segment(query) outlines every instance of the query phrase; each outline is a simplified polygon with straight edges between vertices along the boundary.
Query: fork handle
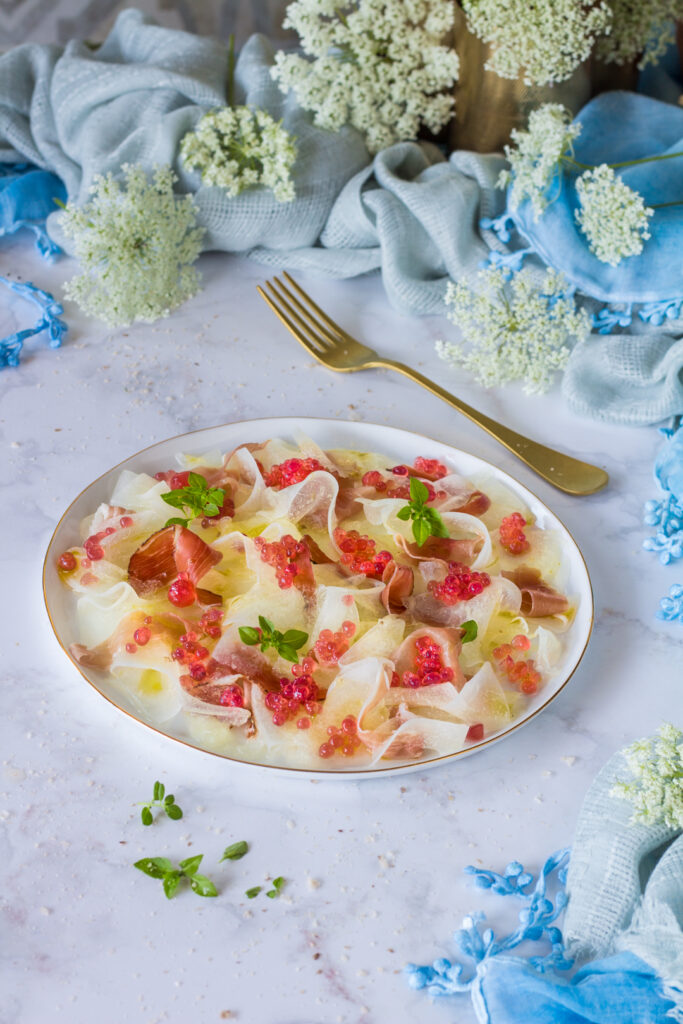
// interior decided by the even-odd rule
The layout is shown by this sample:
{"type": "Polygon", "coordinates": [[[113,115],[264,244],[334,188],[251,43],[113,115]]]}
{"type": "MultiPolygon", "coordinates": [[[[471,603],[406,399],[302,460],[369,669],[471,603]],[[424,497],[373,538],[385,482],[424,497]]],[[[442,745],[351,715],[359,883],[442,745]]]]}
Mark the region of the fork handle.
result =
{"type": "Polygon", "coordinates": [[[378,360],[372,364],[395,370],[406,376],[449,404],[479,426],[520,459],[546,481],[565,493],[576,495],[588,495],[596,492],[605,486],[609,479],[608,474],[601,468],[579,460],[534,441],[508,428],[473,408],[411,367],[393,360],[378,360]]]}

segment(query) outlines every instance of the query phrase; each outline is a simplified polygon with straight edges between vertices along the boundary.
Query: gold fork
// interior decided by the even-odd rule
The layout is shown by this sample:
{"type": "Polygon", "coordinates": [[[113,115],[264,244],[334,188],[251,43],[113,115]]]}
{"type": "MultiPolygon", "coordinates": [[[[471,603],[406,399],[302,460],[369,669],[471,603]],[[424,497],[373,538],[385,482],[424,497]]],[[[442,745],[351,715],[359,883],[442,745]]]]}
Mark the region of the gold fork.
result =
{"type": "Polygon", "coordinates": [[[554,450],[519,434],[474,409],[414,369],[400,362],[380,357],[377,352],[354,339],[321,309],[287,272],[282,272],[291,288],[277,277],[265,283],[268,293],[257,285],[258,292],[281,321],[310,354],[329,369],[344,372],[380,367],[394,370],[408,377],[445,401],[482,428],[548,482],[567,494],[584,495],[595,493],[607,484],[609,477],[603,469],[554,450]]]}

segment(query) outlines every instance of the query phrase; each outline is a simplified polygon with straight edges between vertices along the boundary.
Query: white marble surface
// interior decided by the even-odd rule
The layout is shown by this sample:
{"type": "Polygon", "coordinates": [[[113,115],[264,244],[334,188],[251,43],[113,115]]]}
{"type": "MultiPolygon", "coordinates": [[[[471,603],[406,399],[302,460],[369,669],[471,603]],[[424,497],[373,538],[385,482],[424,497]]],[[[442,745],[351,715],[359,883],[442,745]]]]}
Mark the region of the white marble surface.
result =
{"type": "MultiPolygon", "coordinates": [[[[608,491],[588,499],[572,499],[553,491],[475,427],[406,380],[376,372],[342,377],[312,364],[257,297],[254,285],[265,277],[262,267],[238,258],[214,254],[201,260],[205,290],[169,320],[111,334],[67,305],[68,341],[59,352],[31,345],[20,368],[0,373],[0,449],[3,453],[2,607],[3,653],[0,824],[2,851],[2,1024],[105,1024],[235,1020],[243,1024],[426,1024],[474,1019],[465,1000],[436,1004],[408,990],[399,972],[406,961],[425,962],[453,951],[449,938],[467,911],[484,906],[494,923],[502,917],[501,902],[468,886],[462,870],[469,863],[501,869],[514,857],[535,870],[549,852],[570,842],[579,805],[591,777],[615,747],[656,727],[680,706],[681,627],[654,621],[657,602],[678,575],[642,551],[641,503],[652,494],[651,461],[660,439],[655,431],[602,426],[573,416],[557,394],[529,400],[517,390],[487,394],[438,363],[432,341],[450,329],[444,321],[404,319],[389,309],[377,277],[345,282],[305,279],[323,305],[361,337],[438,377],[464,397],[515,428],[604,465],[613,477],[608,491]],[[460,763],[396,779],[332,784],[275,780],[242,771],[158,737],[115,712],[84,683],[54,641],[42,605],[40,579],[43,554],[56,521],[70,500],[95,476],[143,446],[177,433],[230,420],[297,412],[394,424],[454,443],[515,473],[562,517],[584,551],[595,589],[597,620],[588,652],[570,684],[545,713],[498,745],[460,763]],[[187,856],[199,852],[222,894],[204,901],[187,892],[167,902],[158,883],[133,870],[132,862],[145,855],[187,856]],[[155,777],[164,781],[186,811],[183,820],[142,828],[134,803],[147,797],[155,777]],[[246,901],[242,892],[268,875],[283,874],[289,882],[282,899],[246,901]],[[216,865],[225,844],[245,837],[253,850],[239,863],[216,865]]],[[[44,266],[25,237],[2,242],[2,270],[57,291],[74,265],[44,266]]],[[[34,315],[2,292],[0,335],[34,315]]]]}

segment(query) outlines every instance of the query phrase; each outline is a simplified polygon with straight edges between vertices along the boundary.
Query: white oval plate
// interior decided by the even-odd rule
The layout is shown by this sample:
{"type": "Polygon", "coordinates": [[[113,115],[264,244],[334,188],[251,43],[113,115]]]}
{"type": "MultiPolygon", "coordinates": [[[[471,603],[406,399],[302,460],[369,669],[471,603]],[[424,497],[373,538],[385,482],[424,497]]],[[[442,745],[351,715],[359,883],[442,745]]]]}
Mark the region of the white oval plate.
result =
{"type": "Polygon", "coordinates": [[[58,641],[82,676],[105,698],[132,719],[160,734],[235,765],[264,768],[281,774],[349,780],[421,770],[468,756],[504,738],[540,713],[566,685],[584,654],[593,624],[593,596],[588,572],[579,548],[561,521],[532,493],[512,477],[491,464],[458,449],[414,433],[383,425],[312,418],[282,417],[245,421],[199,430],[160,442],[134,455],[97,478],[73,501],[58,523],[47,550],[43,574],[43,588],[47,612],[58,641]],[[80,667],[69,654],[69,646],[77,641],[74,597],[61,582],[55,565],[61,551],[80,544],[79,524],[84,517],[91,514],[100,503],[108,501],[121,470],[154,473],[161,467],[174,465],[176,453],[199,454],[215,448],[226,451],[250,441],[264,441],[272,437],[289,438],[295,430],[304,432],[324,448],[341,448],[381,452],[397,462],[410,462],[420,455],[445,459],[464,476],[486,473],[506,484],[525,501],[541,527],[555,529],[562,535],[564,557],[568,570],[568,591],[578,596],[578,609],[561,662],[541,693],[530,701],[525,712],[508,727],[455,753],[397,765],[345,770],[341,768],[313,770],[249,762],[203,748],[190,737],[181,714],[161,728],[143,719],[106,672],[80,667]]]}

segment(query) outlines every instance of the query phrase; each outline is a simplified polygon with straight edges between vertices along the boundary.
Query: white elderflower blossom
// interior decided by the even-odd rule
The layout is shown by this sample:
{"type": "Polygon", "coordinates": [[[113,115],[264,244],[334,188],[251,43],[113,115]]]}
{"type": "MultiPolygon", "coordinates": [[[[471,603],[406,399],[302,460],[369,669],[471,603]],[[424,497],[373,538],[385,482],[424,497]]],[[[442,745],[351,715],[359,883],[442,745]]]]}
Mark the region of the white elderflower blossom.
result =
{"type": "Polygon", "coordinates": [[[223,187],[232,198],[246,189],[259,185],[271,188],[277,201],[286,202],[295,199],[295,190],[291,175],[296,158],[296,147],[292,136],[264,110],[239,106],[226,107],[206,113],[199,121],[193,131],[184,136],[180,149],[181,158],[188,167],[200,170],[203,184],[223,187]]]}
{"type": "Polygon", "coordinates": [[[484,288],[478,295],[463,284],[449,282],[445,302],[452,308],[447,317],[460,328],[463,339],[470,347],[467,351],[459,344],[437,342],[437,352],[442,358],[468,370],[487,388],[522,379],[526,393],[542,393],[551,386],[556,371],[565,368],[569,354],[567,340],[571,337],[582,339],[591,328],[586,312],[577,310],[573,298],[566,294],[566,280],[554,270],[548,270],[541,291],[537,290],[529,270],[521,270],[508,282],[500,268],[489,268],[478,274],[484,288]]]}
{"type": "Polygon", "coordinates": [[[450,91],[459,71],[456,51],[440,43],[454,22],[453,0],[358,0],[340,5],[331,0],[294,0],[289,6],[283,26],[297,30],[305,56],[277,52],[272,73],[282,90],[293,89],[302,108],[313,111],[315,125],[335,132],[348,122],[363,133],[370,152],[376,152],[398,140],[415,139],[422,124],[435,133],[451,119],[455,103],[450,91]]]}
{"type": "MultiPolygon", "coordinates": [[[[470,30],[481,39],[494,47],[493,53],[486,67],[503,78],[516,79],[521,73],[526,84],[544,85],[565,80],[572,74],[576,67],[589,57],[597,38],[610,29],[612,18],[610,4],[604,0],[596,4],[593,0],[490,0],[461,0],[470,30]]],[[[630,0],[636,4],[642,0],[630,0]]]]}
{"type": "Polygon", "coordinates": [[[192,265],[199,256],[204,229],[197,226],[197,213],[192,197],[175,195],[172,184],[178,179],[168,165],[156,167],[150,182],[144,168],[138,164],[122,164],[125,188],[110,174],[96,176],[90,189],[92,198],[81,208],[68,203],[62,216],[63,231],[74,240],[74,252],[84,272],[67,283],[64,292],[86,312],[115,327],[123,327],[137,319],[150,322],[168,314],[199,290],[199,276],[192,265]]]}
{"type": "Polygon", "coordinates": [[[638,66],[642,68],[649,63],[655,63],[665,52],[669,44],[674,41],[674,24],[682,17],[681,0],[609,0],[612,11],[612,19],[609,33],[598,41],[597,54],[603,62],[623,64],[639,58],[638,66]]]}
{"type": "Polygon", "coordinates": [[[610,166],[603,164],[581,175],[576,184],[580,207],[575,213],[576,222],[588,240],[591,251],[603,262],[616,266],[623,258],[638,254],[643,250],[644,241],[650,238],[648,223],[655,210],[645,206],[642,196],[630,188],[618,177],[610,166]]]}
{"type": "Polygon", "coordinates": [[[634,807],[631,824],[640,823],[650,825],[663,824],[675,829],[683,829],[683,732],[668,722],[659,728],[659,736],[638,741],[625,750],[625,757],[632,776],[630,782],[618,781],[610,791],[610,795],[630,801],[634,807]]]}
{"type": "Polygon", "coordinates": [[[536,221],[546,208],[549,202],[547,192],[563,156],[572,153],[574,139],[581,133],[580,123],[572,123],[572,114],[562,104],[549,104],[541,106],[530,113],[527,130],[514,129],[511,134],[511,140],[515,147],[505,145],[505,154],[511,169],[501,172],[497,184],[499,188],[504,188],[511,183],[510,206],[514,210],[526,199],[531,200],[536,221]]]}

